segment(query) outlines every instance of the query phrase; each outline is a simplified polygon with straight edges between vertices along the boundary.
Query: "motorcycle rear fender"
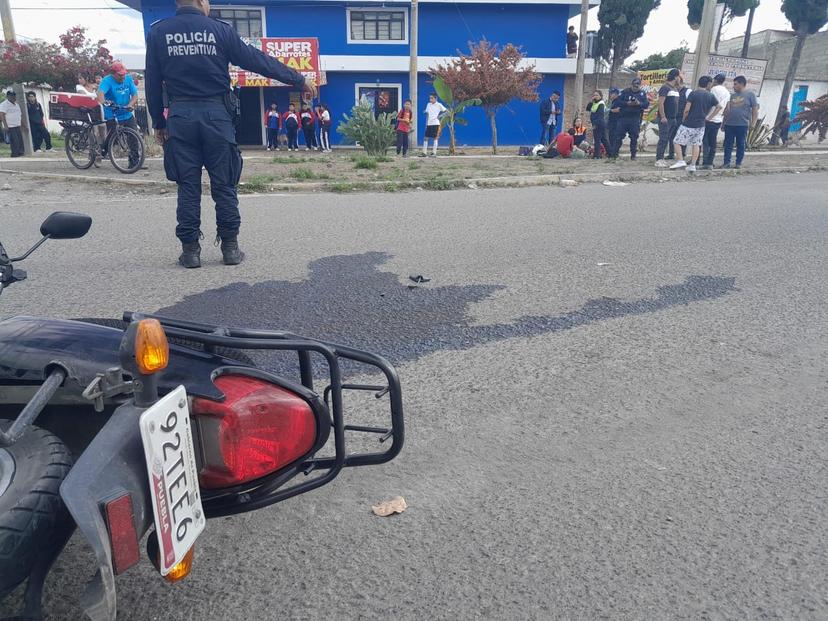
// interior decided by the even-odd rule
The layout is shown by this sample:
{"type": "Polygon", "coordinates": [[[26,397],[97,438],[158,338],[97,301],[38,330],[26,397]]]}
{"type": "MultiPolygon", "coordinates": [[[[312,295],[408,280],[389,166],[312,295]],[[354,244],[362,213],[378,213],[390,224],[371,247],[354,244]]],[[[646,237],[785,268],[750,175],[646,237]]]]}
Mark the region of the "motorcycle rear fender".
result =
{"type": "Polygon", "coordinates": [[[90,580],[80,602],[89,618],[95,621],[114,621],[116,617],[116,594],[109,536],[102,509],[103,504],[126,493],[131,495],[135,527],[139,542],[152,525],[153,517],[145,459],[137,419],[144,410],[127,403],[117,409],[84,452],[80,456],[60,487],[60,494],[82,534],[93,550],[98,564],[97,574],[90,580]]]}

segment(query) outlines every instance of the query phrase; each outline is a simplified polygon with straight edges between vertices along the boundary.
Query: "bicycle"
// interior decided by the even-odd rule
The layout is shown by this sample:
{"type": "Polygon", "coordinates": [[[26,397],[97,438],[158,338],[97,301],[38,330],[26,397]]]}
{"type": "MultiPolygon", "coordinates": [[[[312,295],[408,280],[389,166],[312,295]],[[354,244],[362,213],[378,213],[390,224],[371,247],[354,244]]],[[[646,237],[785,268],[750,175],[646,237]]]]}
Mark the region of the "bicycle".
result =
{"type": "MultiPolygon", "coordinates": [[[[97,135],[97,127],[108,122],[92,118],[93,108],[80,108],[86,115],[88,120],[78,121],[68,121],[60,124],[64,127],[65,141],[65,151],[70,162],[78,169],[85,170],[98,165],[102,158],[108,156],[113,166],[121,173],[131,174],[141,169],[145,160],[145,151],[143,139],[139,132],[130,127],[122,125],[117,116],[112,119],[114,125],[107,133],[102,146],[97,135]]],[[[111,106],[112,112],[132,111],[131,107],[111,106]]]]}

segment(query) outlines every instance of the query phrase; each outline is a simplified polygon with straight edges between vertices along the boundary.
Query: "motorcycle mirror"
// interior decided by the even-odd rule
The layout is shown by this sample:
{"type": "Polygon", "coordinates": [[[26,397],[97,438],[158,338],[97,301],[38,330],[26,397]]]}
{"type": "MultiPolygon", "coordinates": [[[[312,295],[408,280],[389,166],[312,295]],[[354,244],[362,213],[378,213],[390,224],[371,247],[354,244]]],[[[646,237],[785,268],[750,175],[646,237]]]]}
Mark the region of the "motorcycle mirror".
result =
{"type": "Polygon", "coordinates": [[[91,227],[92,221],[91,217],[83,214],[59,211],[51,214],[41,225],[40,231],[43,236],[52,239],[76,239],[85,236],[91,227]]]}

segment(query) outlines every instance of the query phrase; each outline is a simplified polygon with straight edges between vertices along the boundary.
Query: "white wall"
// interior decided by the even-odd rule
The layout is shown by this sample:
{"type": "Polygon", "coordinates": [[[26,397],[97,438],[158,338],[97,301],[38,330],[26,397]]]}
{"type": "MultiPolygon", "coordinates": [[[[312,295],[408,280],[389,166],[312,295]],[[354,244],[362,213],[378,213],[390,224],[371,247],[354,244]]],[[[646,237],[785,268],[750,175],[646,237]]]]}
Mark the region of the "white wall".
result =
{"type": "MultiPolygon", "coordinates": [[[[762,91],[758,98],[760,108],[759,117],[765,117],[765,122],[770,125],[775,121],[775,117],[777,112],[784,84],[784,80],[766,80],[763,83],[762,91]]],[[[793,94],[799,86],[808,85],[807,100],[813,100],[823,95],[828,94],[828,82],[808,81],[795,80],[791,92],[788,103],[789,110],[793,94]]]]}

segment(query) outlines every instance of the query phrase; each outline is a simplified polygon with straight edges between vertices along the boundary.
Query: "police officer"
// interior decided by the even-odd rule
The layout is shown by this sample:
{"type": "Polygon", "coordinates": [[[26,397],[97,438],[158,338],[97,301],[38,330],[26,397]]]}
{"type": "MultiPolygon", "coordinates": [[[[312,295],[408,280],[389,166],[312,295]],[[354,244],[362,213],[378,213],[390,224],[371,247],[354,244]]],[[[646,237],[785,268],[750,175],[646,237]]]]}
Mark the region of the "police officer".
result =
{"type": "Polygon", "coordinates": [[[613,146],[613,155],[617,157],[622,143],[626,135],[629,135],[631,160],[636,160],[638,141],[643,115],[649,109],[649,101],[646,94],[641,89],[642,81],[638,78],[633,79],[629,88],[623,90],[611,105],[611,111],[619,114],[618,123],[613,146]]]}
{"type": "Polygon", "coordinates": [[[317,88],[296,71],[244,43],[230,25],[209,17],[210,0],[176,0],[176,15],[153,24],[147,38],[146,73],[146,95],[157,141],[164,146],[164,165],[167,178],[178,183],[177,221],[176,235],[183,245],[179,262],[186,268],[200,268],[200,210],[202,167],[206,168],[210,177],[212,197],[215,201],[217,226],[224,264],[237,265],[245,258],[237,239],[240,223],[236,188],[241,174],[242,160],[236,141],[230,96],[229,63],[308,91],[315,97],[317,88]],[[162,84],[169,102],[168,114],[165,118],[162,84]]]}

